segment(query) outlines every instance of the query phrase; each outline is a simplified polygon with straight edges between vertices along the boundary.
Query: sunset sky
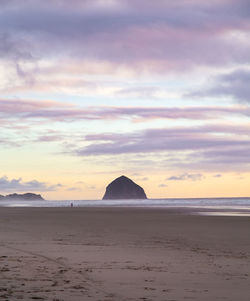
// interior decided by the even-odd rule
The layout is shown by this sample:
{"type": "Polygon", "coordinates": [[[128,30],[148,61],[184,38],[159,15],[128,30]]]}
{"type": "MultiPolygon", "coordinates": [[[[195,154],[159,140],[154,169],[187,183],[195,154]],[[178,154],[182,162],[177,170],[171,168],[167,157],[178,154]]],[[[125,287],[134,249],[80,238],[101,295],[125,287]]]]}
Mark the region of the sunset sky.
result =
{"type": "Polygon", "coordinates": [[[244,0],[74,0],[0,0],[0,194],[31,192],[41,193],[46,199],[102,199],[106,185],[119,175],[126,175],[143,187],[149,198],[180,197],[207,197],[250,196],[250,0],[244,0]]]}

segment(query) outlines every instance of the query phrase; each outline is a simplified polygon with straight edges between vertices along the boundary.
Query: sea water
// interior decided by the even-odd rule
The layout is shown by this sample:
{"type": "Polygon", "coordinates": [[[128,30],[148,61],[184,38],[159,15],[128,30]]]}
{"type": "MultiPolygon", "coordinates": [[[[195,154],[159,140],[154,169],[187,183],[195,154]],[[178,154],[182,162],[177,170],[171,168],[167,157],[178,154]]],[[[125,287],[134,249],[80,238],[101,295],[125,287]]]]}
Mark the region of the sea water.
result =
{"type": "Polygon", "coordinates": [[[164,199],[152,199],[140,200],[136,199],[128,200],[51,200],[27,201],[19,200],[21,201],[0,200],[0,206],[7,207],[71,207],[69,206],[78,207],[135,207],[158,208],[191,208],[218,209],[228,211],[238,210],[243,211],[250,211],[250,198],[177,198],[168,198],[164,199]]]}

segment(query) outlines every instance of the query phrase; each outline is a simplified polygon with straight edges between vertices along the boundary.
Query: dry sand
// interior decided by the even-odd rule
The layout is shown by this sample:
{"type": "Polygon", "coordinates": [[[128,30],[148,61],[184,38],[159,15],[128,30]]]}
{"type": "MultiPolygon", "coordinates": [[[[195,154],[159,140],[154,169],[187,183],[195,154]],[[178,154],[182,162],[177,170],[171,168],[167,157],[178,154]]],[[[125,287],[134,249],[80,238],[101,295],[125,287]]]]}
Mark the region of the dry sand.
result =
{"type": "Polygon", "coordinates": [[[217,300],[250,301],[250,217],[205,216],[191,215],[186,212],[179,212],[175,210],[111,208],[0,208],[0,301],[26,300],[73,301],[83,300],[118,301],[129,300],[160,301],[189,300],[210,301],[217,300]]]}

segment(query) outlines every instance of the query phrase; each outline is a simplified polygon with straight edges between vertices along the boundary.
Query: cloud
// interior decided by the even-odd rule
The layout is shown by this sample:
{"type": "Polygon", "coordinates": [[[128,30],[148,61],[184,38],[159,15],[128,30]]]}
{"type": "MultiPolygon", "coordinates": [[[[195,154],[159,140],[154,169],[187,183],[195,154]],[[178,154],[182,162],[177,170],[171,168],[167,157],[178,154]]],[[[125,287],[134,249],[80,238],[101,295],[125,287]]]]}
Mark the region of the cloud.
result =
{"type": "Polygon", "coordinates": [[[6,138],[1,138],[0,136],[0,144],[1,146],[14,147],[19,147],[20,145],[21,144],[16,141],[11,141],[10,139],[6,138]]]}
{"type": "Polygon", "coordinates": [[[168,177],[166,180],[171,181],[188,181],[186,180],[195,181],[200,181],[205,178],[204,177],[203,175],[198,173],[199,174],[193,174],[183,173],[185,174],[180,174],[182,175],[168,177]]]}
{"type": "Polygon", "coordinates": [[[10,35],[6,33],[2,33],[1,35],[0,33],[0,58],[2,59],[6,58],[8,59],[12,59],[17,62],[21,60],[28,60],[32,59],[32,56],[26,48],[28,48],[28,46],[25,41],[21,40],[14,40],[10,35]]]}
{"type": "Polygon", "coordinates": [[[88,135],[85,136],[85,146],[80,147],[79,145],[72,146],[69,152],[74,155],[82,157],[95,156],[106,156],[107,158],[122,155],[130,155],[130,161],[135,156],[134,160],[142,160],[146,166],[159,164],[161,168],[164,166],[183,168],[219,170],[231,169],[248,168],[250,164],[249,152],[250,150],[250,130],[249,126],[225,124],[212,125],[160,128],[162,129],[154,129],[123,134],[112,133],[88,135]],[[152,163],[147,161],[153,160],[152,163]]]}
{"type": "Polygon", "coordinates": [[[249,126],[242,126],[236,127],[232,125],[203,125],[205,126],[187,127],[182,127],[155,129],[148,130],[136,133],[126,134],[118,134],[114,133],[106,134],[98,134],[88,135],[84,138],[87,141],[92,143],[76,153],[79,155],[95,155],[112,154],[135,153],[142,153],[166,151],[172,151],[199,150],[210,149],[214,147],[218,148],[231,147],[246,147],[250,145],[249,136],[250,135],[249,126]]]}
{"type": "MultiPolygon", "coordinates": [[[[27,0],[17,1],[2,1],[0,12],[0,70],[4,75],[0,83],[0,90],[11,95],[22,92],[56,93],[92,96],[101,98],[106,87],[104,83],[100,87],[93,81],[83,80],[83,76],[90,79],[89,69],[94,69],[100,80],[100,74],[117,79],[117,73],[123,77],[135,77],[138,81],[138,75],[162,74],[179,72],[189,74],[194,69],[206,66],[218,68],[226,66],[245,65],[250,62],[250,38],[249,34],[250,22],[246,15],[250,8],[246,1],[212,1],[208,2],[194,1],[153,1],[146,0],[128,1],[103,1],[99,0],[85,1],[71,1],[69,6],[67,1],[56,0],[51,2],[38,0],[27,0]]],[[[109,87],[109,95],[121,97],[155,99],[172,98],[162,90],[153,86],[141,87],[139,82],[138,88],[114,87],[109,87]]]]}
{"type": "MultiPolygon", "coordinates": [[[[213,106],[161,107],[83,107],[55,101],[7,100],[0,99],[0,106],[1,128],[5,129],[0,136],[0,143],[9,147],[13,147],[27,143],[39,143],[43,142],[52,143],[62,142],[61,148],[68,150],[65,153],[82,157],[104,155],[109,156],[127,154],[167,154],[178,154],[179,162],[169,159],[171,165],[176,164],[188,164],[193,161],[195,166],[216,166],[223,165],[234,166],[238,164],[242,167],[245,163],[246,169],[249,163],[248,151],[250,144],[250,128],[247,123],[239,122],[229,122],[227,117],[250,117],[250,109],[247,105],[213,106]],[[45,127],[53,122],[65,123],[84,120],[95,120],[104,121],[108,120],[119,121],[123,119],[133,121],[141,121],[145,122],[155,119],[191,120],[192,124],[187,122],[184,126],[175,127],[171,122],[168,127],[118,134],[116,130],[106,133],[86,134],[75,131],[50,131],[36,132],[37,126],[41,127],[41,121],[45,127]],[[33,140],[26,138],[23,134],[17,137],[17,133],[27,132],[30,128],[33,140]],[[193,120],[201,120],[203,125],[193,125],[193,120]]],[[[57,153],[62,153],[59,149],[57,153]]]]}
{"type": "Polygon", "coordinates": [[[50,2],[38,1],[10,1],[8,6],[5,0],[0,15],[0,27],[2,32],[8,32],[18,40],[21,36],[31,45],[32,51],[27,51],[38,57],[42,58],[65,57],[72,56],[79,59],[94,60],[113,62],[119,65],[128,65],[135,69],[159,70],[166,72],[172,69],[181,70],[203,65],[221,65],[231,63],[244,63],[249,62],[250,56],[249,52],[250,44],[247,38],[239,38],[242,34],[247,36],[250,26],[250,22],[248,16],[249,6],[246,0],[234,1],[212,1],[208,2],[194,1],[158,1],[153,3],[149,0],[123,1],[104,1],[97,0],[87,1],[71,1],[70,7],[66,1],[56,1],[50,2]]]}
{"type": "Polygon", "coordinates": [[[16,86],[18,82],[18,78],[20,79],[19,83],[30,86],[34,83],[35,72],[37,72],[37,58],[34,57],[32,53],[32,47],[26,39],[21,36],[16,38],[14,33],[14,35],[7,32],[3,32],[2,33],[0,29],[0,73],[2,68],[4,72],[4,82],[3,79],[0,86],[1,90],[8,89],[16,86]]]}
{"type": "Polygon", "coordinates": [[[10,100],[0,99],[0,115],[3,120],[10,118],[12,119],[35,120],[43,119],[51,121],[58,121],[62,122],[84,120],[114,120],[124,118],[130,118],[135,121],[146,121],[152,119],[185,119],[198,120],[219,119],[223,116],[230,115],[241,116],[239,115],[250,116],[250,108],[247,106],[200,106],[178,107],[98,107],[96,106],[83,108],[83,107],[61,102],[47,100],[39,101],[17,99],[10,100]]]}
{"type": "Polygon", "coordinates": [[[214,164],[220,165],[233,164],[231,163],[242,165],[247,164],[247,166],[250,162],[249,154],[250,150],[250,146],[248,142],[250,140],[246,141],[241,145],[235,146],[237,145],[232,145],[226,148],[216,148],[204,151],[201,155],[206,159],[207,165],[210,162],[214,164]]]}
{"type": "MultiPolygon", "coordinates": [[[[0,126],[2,130],[0,136],[0,144],[9,146],[24,145],[23,140],[29,143],[40,143],[41,147],[47,142],[68,146],[68,154],[80,156],[126,156],[132,159],[142,156],[145,164],[158,161],[161,154],[161,164],[182,166],[191,165],[207,168],[214,166],[250,166],[247,154],[249,150],[249,126],[243,126],[243,122],[250,116],[249,99],[249,87],[250,36],[249,1],[217,0],[206,1],[190,0],[171,1],[133,0],[57,0],[53,1],[31,0],[0,1],[0,88],[9,98],[20,97],[35,97],[38,101],[26,99],[0,99],[0,126]],[[236,65],[239,69],[233,72],[215,77],[212,85],[195,95],[202,96],[232,98],[242,103],[237,105],[208,105],[207,99],[201,100],[200,105],[190,106],[194,99],[180,99],[182,91],[202,80],[206,80],[207,74],[232,70],[236,65]],[[171,96],[166,93],[168,86],[170,91],[177,91],[177,106],[171,96]],[[46,127],[60,127],[60,132],[46,134],[46,127]],[[81,105],[76,105],[47,99],[48,95],[52,98],[72,101],[81,105]],[[145,128],[158,126],[163,128],[136,131],[132,132],[132,128],[145,128]],[[131,122],[148,122],[148,124],[131,124],[131,122]],[[128,133],[118,133],[120,127],[128,133]],[[113,105],[107,106],[110,97],[113,105]],[[156,97],[155,105],[149,106],[156,97]],[[177,123],[184,126],[176,128],[177,123]],[[97,121],[90,124],[85,121],[97,121]],[[96,101],[103,106],[95,105],[96,101]],[[140,108],[136,103],[143,104],[140,108]],[[230,120],[231,125],[225,123],[230,120]],[[89,132],[95,134],[85,135],[89,132]]],[[[53,149],[57,154],[61,150],[53,149]]]]}
{"type": "Polygon", "coordinates": [[[198,91],[190,94],[193,96],[205,96],[220,97],[218,96],[228,97],[228,96],[235,100],[239,102],[243,102],[250,103],[250,70],[246,69],[239,69],[229,73],[217,76],[213,81],[213,83],[210,88],[206,88],[202,91],[198,91]]]}
{"type": "Polygon", "coordinates": [[[212,177],[216,178],[221,178],[223,176],[221,174],[217,174],[212,177]]]}
{"type": "Polygon", "coordinates": [[[158,187],[163,188],[168,187],[168,185],[164,184],[159,184],[158,187]]]}
{"type": "Polygon", "coordinates": [[[63,186],[60,184],[53,185],[49,185],[45,182],[40,182],[36,180],[33,180],[26,182],[23,181],[22,178],[14,179],[8,179],[8,177],[4,176],[0,178],[0,191],[7,192],[12,192],[12,191],[16,192],[35,191],[41,192],[42,191],[54,191],[61,187],[63,186]]]}
{"type": "Polygon", "coordinates": [[[63,136],[58,134],[59,135],[47,135],[39,136],[37,140],[35,141],[38,142],[52,142],[61,141],[65,138],[67,138],[63,136]]]}

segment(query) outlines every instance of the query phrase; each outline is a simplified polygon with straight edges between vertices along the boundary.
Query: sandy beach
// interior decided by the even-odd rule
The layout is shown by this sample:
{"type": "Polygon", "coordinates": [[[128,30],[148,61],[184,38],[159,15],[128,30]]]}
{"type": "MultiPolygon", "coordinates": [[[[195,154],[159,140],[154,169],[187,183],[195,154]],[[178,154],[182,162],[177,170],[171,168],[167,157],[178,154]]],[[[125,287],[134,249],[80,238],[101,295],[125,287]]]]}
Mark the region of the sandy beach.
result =
{"type": "Polygon", "coordinates": [[[0,300],[6,301],[25,300],[74,301],[86,300],[115,301],[129,300],[174,301],[190,300],[209,301],[213,300],[250,301],[250,218],[233,216],[207,216],[191,215],[186,210],[127,208],[0,208],[0,300]]]}

